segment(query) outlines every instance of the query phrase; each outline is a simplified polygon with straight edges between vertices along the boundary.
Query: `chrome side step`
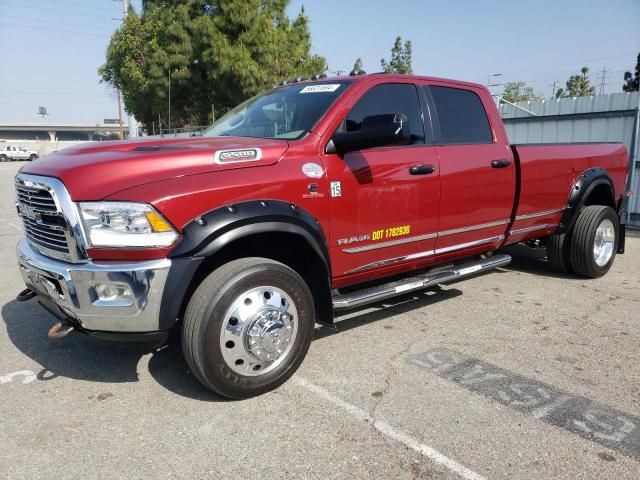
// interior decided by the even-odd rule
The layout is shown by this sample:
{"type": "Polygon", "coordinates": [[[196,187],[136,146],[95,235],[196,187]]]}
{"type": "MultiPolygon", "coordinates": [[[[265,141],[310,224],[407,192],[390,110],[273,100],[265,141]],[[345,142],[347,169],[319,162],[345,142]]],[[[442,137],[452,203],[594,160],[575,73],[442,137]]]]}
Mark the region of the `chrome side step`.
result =
{"type": "Polygon", "coordinates": [[[511,262],[511,256],[503,254],[499,254],[483,259],[449,266],[448,268],[429,272],[425,274],[399,280],[344,294],[333,295],[333,309],[337,311],[350,309],[390,298],[395,296],[414,291],[438,284],[452,282],[468,276],[507,265],[511,262]]]}

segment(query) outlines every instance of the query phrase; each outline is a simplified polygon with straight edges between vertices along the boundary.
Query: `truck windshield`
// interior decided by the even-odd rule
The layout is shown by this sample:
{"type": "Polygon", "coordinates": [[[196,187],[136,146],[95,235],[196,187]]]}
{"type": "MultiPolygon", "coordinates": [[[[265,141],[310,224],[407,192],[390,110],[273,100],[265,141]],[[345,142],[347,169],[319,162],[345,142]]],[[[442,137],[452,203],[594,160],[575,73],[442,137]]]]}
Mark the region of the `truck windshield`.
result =
{"type": "Polygon", "coordinates": [[[346,81],[314,83],[306,82],[277,88],[261,94],[246,101],[227,113],[204,132],[203,136],[235,136],[286,139],[299,139],[312,129],[334,102],[352,82],[346,81]]]}

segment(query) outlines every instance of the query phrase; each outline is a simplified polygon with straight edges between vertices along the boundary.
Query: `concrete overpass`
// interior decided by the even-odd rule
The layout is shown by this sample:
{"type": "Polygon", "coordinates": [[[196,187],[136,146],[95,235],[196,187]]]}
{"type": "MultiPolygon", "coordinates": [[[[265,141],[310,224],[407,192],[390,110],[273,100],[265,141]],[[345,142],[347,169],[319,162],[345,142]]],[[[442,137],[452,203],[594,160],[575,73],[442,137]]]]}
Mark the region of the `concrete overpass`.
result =
{"type": "MultiPolygon", "coordinates": [[[[120,138],[120,129],[119,124],[56,123],[40,122],[34,122],[32,123],[0,123],[0,141],[12,142],[13,141],[40,141],[38,142],[49,141],[53,142],[60,141],[88,141],[111,140],[120,138]]],[[[125,138],[128,137],[129,129],[128,125],[123,125],[124,134],[125,138]]]]}

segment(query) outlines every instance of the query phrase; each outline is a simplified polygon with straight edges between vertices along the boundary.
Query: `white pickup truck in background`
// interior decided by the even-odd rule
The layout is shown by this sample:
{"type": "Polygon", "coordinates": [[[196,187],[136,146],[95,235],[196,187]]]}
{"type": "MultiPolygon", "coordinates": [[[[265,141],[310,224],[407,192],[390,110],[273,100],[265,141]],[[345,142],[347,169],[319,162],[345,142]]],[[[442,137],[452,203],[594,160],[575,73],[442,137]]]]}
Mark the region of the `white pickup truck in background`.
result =
{"type": "Polygon", "coordinates": [[[32,161],[38,159],[39,155],[37,151],[28,150],[23,147],[15,146],[0,147],[0,161],[4,161],[27,160],[32,161]]]}

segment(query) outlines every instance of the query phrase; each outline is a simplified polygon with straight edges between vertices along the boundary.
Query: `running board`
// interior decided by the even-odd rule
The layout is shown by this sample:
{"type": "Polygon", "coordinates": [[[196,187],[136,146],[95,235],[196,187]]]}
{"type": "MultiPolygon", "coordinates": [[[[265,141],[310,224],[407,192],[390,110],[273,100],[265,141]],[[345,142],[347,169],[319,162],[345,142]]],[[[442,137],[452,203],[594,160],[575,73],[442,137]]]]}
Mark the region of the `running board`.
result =
{"type": "Polygon", "coordinates": [[[333,295],[333,309],[337,311],[350,309],[390,298],[395,296],[414,291],[438,284],[452,282],[475,274],[507,265],[511,262],[511,255],[499,254],[484,259],[462,263],[458,265],[452,265],[444,270],[432,271],[422,275],[403,279],[344,294],[333,295]]]}

